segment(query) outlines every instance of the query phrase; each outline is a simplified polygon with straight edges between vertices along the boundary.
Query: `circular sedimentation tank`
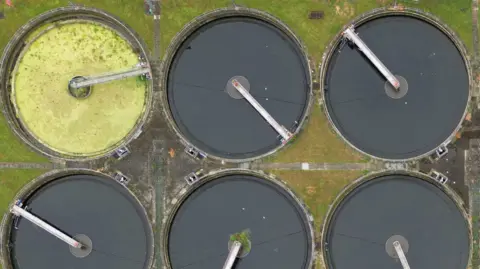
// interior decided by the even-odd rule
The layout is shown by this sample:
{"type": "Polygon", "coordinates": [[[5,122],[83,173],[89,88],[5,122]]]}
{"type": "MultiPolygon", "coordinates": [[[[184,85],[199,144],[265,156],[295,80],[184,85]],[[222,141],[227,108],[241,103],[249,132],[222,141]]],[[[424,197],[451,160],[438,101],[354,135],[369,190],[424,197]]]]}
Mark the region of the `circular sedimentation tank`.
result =
{"type": "Polygon", "coordinates": [[[231,246],[232,236],[239,234],[249,234],[244,242],[246,247],[242,247],[235,264],[235,269],[252,268],[306,269],[311,267],[313,247],[312,243],[313,231],[306,212],[304,208],[292,193],[275,181],[257,173],[245,171],[229,171],[219,173],[203,179],[181,198],[175,207],[167,222],[163,242],[164,256],[170,269],[190,268],[195,269],[220,268],[225,262],[231,246]]]}
{"type": "Polygon", "coordinates": [[[298,131],[307,114],[311,97],[311,77],[307,59],[300,42],[295,36],[283,23],[269,15],[255,10],[239,8],[213,11],[198,18],[186,26],[174,40],[167,53],[163,70],[164,75],[163,82],[166,94],[164,98],[166,114],[173,127],[186,144],[190,144],[214,157],[232,161],[241,161],[257,158],[271,153],[283,145],[279,135],[232,85],[233,79],[237,79],[277,122],[294,134],[298,131]]]}
{"type": "Polygon", "coordinates": [[[129,142],[136,134],[146,118],[151,102],[151,86],[149,80],[142,76],[128,78],[77,89],[71,88],[71,80],[85,78],[137,68],[140,63],[150,66],[143,44],[128,27],[113,17],[101,11],[88,8],[60,8],[43,14],[29,22],[17,32],[7,47],[2,59],[1,71],[4,79],[1,83],[5,114],[17,134],[25,141],[46,155],[70,159],[75,158],[95,158],[111,153],[117,148],[129,142]]]}
{"type": "Polygon", "coordinates": [[[395,91],[382,75],[354,44],[345,40],[340,33],[334,40],[324,58],[320,79],[323,90],[326,111],[337,132],[351,145],[360,151],[376,158],[391,160],[406,160],[421,157],[431,153],[439,146],[453,137],[459,128],[467,109],[471,82],[471,73],[465,49],[462,44],[448,28],[430,15],[411,10],[386,10],[382,9],[363,15],[352,23],[359,36],[387,68],[396,76],[400,83],[400,91],[395,91]]]}
{"type": "Polygon", "coordinates": [[[10,215],[3,224],[2,239],[4,264],[6,269],[19,269],[84,268],[145,269],[150,268],[152,262],[153,244],[153,234],[145,210],[139,202],[127,189],[108,176],[96,172],[85,170],[67,171],[59,173],[51,173],[40,178],[34,183],[35,187],[27,187],[19,197],[28,211],[82,243],[87,248],[81,249],[76,249],[23,218],[17,218],[10,215]]]}
{"type": "Polygon", "coordinates": [[[399,242],[411,268],[438,269],[466,269],[468,264],[470,255],[470,231],[464,210],[444,187],[425,176],[413,174],[392,174],[384,173],[361,180],[349,187],[337,199],[327,217],[323,233],[323,254],[328,268],[336,269],[359,268],[357,269],[378,268],[394,269],[402,268],[393,244],[399,242]]]}

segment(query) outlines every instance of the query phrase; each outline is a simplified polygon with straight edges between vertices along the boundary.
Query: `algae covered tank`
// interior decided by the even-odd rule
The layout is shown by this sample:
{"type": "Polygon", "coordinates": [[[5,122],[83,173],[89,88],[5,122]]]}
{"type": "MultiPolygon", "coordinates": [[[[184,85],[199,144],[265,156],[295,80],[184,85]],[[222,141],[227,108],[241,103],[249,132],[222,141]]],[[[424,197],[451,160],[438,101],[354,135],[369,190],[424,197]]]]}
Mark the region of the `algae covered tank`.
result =
{"type": "Polygon", "coordinates": [[[2,63],[2,74],[8,74],[2,84],[5,89],[2,93],[2,100],[6,105],[5,113],[16,134],[31,146],[47,155],[68,158],[93,158],[105,155],[128,142],[136,136],[148,113],[151,100],[151,84],[147,77],[151,77],[150,70],[147,75],[136,76],[93,85],[71,93],[70,80],[80,77],[92,77],[111,74],[137,68],[141,65],[149,68],[148,58],[141,42],[129,28],[108,14],[94,9],[82,8],[70,10],[64,8],[50,11],[35,18],[18,31],[5,50],[2,63]]]}

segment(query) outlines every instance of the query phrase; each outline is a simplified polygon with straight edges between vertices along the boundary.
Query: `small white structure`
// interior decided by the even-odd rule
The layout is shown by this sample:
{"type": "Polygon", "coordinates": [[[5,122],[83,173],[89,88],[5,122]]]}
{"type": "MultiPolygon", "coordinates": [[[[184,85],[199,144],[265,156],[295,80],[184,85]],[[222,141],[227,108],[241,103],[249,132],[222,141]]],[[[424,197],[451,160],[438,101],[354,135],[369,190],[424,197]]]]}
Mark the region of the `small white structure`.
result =
{"type": "Polygon", "coordinates": [[[436,181],[442,185],[447,183],[448,181],[448,177],[441,173],[434,170],[431,170],[429,175],[436,181]]]}

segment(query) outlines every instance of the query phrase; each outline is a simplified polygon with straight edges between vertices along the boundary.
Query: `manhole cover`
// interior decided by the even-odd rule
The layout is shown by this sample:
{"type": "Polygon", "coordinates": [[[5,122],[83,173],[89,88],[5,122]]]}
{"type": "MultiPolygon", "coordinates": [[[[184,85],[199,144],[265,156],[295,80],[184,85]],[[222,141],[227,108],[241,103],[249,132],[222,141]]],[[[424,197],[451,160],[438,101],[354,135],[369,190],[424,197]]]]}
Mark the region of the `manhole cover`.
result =
{"type": "Polygon", "coordinates": [[[322,19],[324,16],[324,12],[322,11],[311,11],[309,15],[309,19],[322,19]]]}

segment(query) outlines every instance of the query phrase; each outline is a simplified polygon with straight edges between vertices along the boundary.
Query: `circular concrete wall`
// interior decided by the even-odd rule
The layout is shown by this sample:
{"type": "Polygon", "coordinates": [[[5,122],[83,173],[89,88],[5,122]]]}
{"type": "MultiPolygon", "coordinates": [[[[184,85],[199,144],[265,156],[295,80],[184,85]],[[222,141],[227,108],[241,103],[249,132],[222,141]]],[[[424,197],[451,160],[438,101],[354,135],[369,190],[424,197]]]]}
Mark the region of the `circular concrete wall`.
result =
{"type": "Polygon", "coordinates": [[[42,30],[42,26],[49,24],[54,26],[66,21],[78,20],[96,23],[113,30],[128,42],[133,49],[133,51],[147,62],[147,66],[150,66],[148,59],[148,52],[146,46],[132,29],[113,16],[101,10],[92,8],[76,7],[65,7],[51,10],[40,15],[31,20],[17,31],[5,48],[0,64],[0,72],[2,79],[0,82],[0,99],[2,110],[6,118],[9,125],[19,138],[34,149],[45,155],[55,158],[78,160],[84,160],[98,158],[110,154],[117,148],[125,145],[138,136],[141,129],[149,114],[152,103],[152,85],[148,82],[146,92],[144,110],[138,119],[133,129],[122,139],[112,144],[105,149],[87,154],[62,153],[51,148],[37,139],[22,122],[17,115],[17,109],[14,103],[11,99],[13,78],[13,73],[17,62],[20,58],[25,47],[29,45],[31,35],[42,30]]]}
{"type": "Polygon", "coordinates": [[[385,65],[393,73],[401,80],[401,92],[392,91],[390,85],[358,48],[352,43],[345,40],[341,32],[333,40],[324,56],[321,68],[320,81],[326,113],[330,121],[339,135],[349,144],[358,150],[375,158],[396,161],[403,161],[420,158],[430,154],[440,145],[450,140],[459,129],[467,110],[471,85],[471,68],[464,45],[449,28],[430,15],[419,11],[407,9],[398,10],[380,9],[364,14],[345,27],[353,26],[360,37],[385,65]]]}
{"type": "Polygon", "coordinates": [[[236,268],[258,268],[262,267],[287,268],[311,268],[313,256],[313,231],[309,216],[305,209],[298,199],[284,186],[262,174],[247,170],[234,169],[211,173],[204,177],[181,196],[169,214],[163,235],[163,242],[164,256],[168,268],[175,269],[183,268],[187,265],[192,268],[204,268],[221,267],[227,258],[230,235],[244,231],[249,231],[251,245],[249,253],[236,261],[236,268]]]}
{"type": "Polygon", "coordinates": [[[371,175],[360,179],[349,186],[338,196],[327,215],[323,229],[322,240],[323,256],[328,268],[333,269],[352,268],[399,268],[398,256],[393,246],[394,241],[399,241],[411,267],[432,268],[448,268],[465,269],[469,263],[471,244],[471,233],[465,210],[460,203],[460,199],[444,186],[437,183],[432,179],[422,174],[398,171],[390,171],[371,175]]]}
{"type": "Polygon", "coordinates": [[[145,209],[130,191],[107,175],[95,171],[84,169],[66,169],[58,171],[52,171],[37,178],[27,185],[17,195],[14,201],[21,201],[27,210],[38,217],[85,244],[89,243],[90,248],[88,252],[77,253],[65,243],[37,227],[25,219],[16,217],[8,212],[4,217],[2,223],[1,236],[2,246],[1,253],[3,269],[42,268],[74,267],[83,268],[150,268],[153,260],[153,233],[145,209]]]}
{"type": "Polygon", "coordinates": [[[172,127],[185,144],[192,145],[214,158],[234,162],[241,162],[256,159],[273,153],[284,145],[278,134],[246,100],[237,96],[238,92],[228,85],[237,76],[255,99],[282,125],[294,135],[298,133],[308,113],[312,94],[310,69],[304,48],[289,28],[277,19],[261,11],[242,8],[216,10],[203,15],[190,22],[174,39],[167,51],[162,70],[164,112],[172,127]]]}

